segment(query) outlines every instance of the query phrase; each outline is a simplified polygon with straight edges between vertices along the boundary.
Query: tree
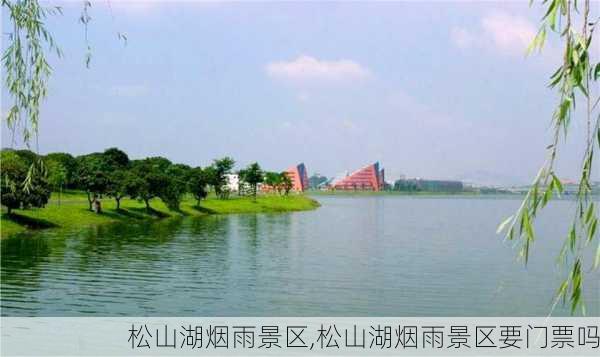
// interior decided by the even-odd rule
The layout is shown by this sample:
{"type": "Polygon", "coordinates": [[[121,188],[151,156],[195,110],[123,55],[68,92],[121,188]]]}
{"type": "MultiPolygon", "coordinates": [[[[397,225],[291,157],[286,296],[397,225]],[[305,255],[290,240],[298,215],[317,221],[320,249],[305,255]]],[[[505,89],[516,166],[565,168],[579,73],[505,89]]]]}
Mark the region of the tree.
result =
{"type": "Polygon", "coordinates": [[[285,171],[280,173],[281,181],[281,186],[283,189],[285,193],[285,195],[288,195],[290,191],[293,187],[293,183],[287,172],[286,173],[285,171]]]}
{"type": "Polygon", "coordinates": [[[64,186],[67,188],[75,188],[76,183],[77,167],[77,162],[75,158],[71,155],[67,153],[50,153],[45,156],[44,160],[47,162],[53,161],[54,162],[60,163],[65,170],[66,177],[64,186]]]}
{"type": "Polygon", "coordinates": [[[565,243],[559,254],[559,262],[570,264],[567,275],[561,284],[556,295],[556,302],[569,300],[572,314],[580,307],[584,314],[586,312],[582,303],[584,274],[596,270],[600,265],[600,242],[596,243],[596,253],[588,269],[585,264],[593,248],[598,222],[598,211],[592,198],[592,185],[591,180],[596,146],[600,146],[600,121],[598,87],[600,76],[600,63],[590,50],[593,40],[593,34],[599,20],[590,21],[590,1],[548,0],[542,2],[546,9],[538,33],[530,45],[529,51],[542,50],[548,33],[558,34],[564,48],[562,62],[550,78],[550,87],[557,89],[559,101],[552,118],[553,133],[552,142],[547,146],[548,156],[534,179],[530,189],[516,212],[499,226],[498,231],[506,231],[506,239],[519,241],[520,253],[527,265],[531,246],[535,238],[534,223],[538,213],[556,196],[563,192],[563,186],[557,174],[555,164],[563,135],[566,142],[566,135],[577,113],[582,113],[582,120],[587,132],[576,201],[574,218],[566,235],[565,243]],[[576,101],[581,106],[581,111],[575,111],[576,101]]]}
{"type": "Polygon", "coordinates": [[[126,170],[116,170],[107,175],[108,177],[106,191],[107,195],[114,198],[116,202],[116,209],[119,210],[120,206],[121,199],[128,195],[130,191],[130,186],[133,180],[132,174],[126,170]]]}
{"type": "Polygon", "coordinates": [[[258,184],[262,182],[264,178],[264,174],[261,168],[257,162],[251,164],[245,169],[240,171],[240,180],[244,181],[249,185],[252,192],[254,201],[256,201],[257,192],[257,188],[258,184]]]}
{"type": "Polygon", "coordinates": [[[99,197],[106,193],[109,182],[106,172],[109,171],[103,156],[101,153],[94,153],[77,157],[77,164],[78,168],[77,175],[77,186],[86,192],[89,205],[89,210],[92,210],[92,203],[99,197]]]}
{"type": "Polygon", "coordinates": [[[266,172],[264,176],[264,184],[265,184],[273,189],[272,190],[276,191],[280,193],[282,188],[281,183],[282,185],[282,179],[280,173],[276,172],[266,172]]]}
{"type": "Polygon", "coordinates": [[[226,175],[230,174],[236,162],[230,157],[225,157],[221,159],[215,159],[210,167],[207,171],[208,176],[210,183],[213,187],[218,198],[222,199],[226,199],[228,197],[229,191],[226,187],[227,180],[226,175]]]}
{"type": "Polygon", "coordinates": [[[9,215],[11,214],[13,209],[17,209],[21,207],[24,193],[21,186],[27,174],[27,163],[12,150],[3,150],[1,153],[2,175],[1,182],[1,203],[6,207],[9,215]]]}
{"type": "Polygon", "coordinates": [[[67,171],[61,162],[51,159],[46,158],[45,162],[48,172],[48,182],[53,190],[59,192],[58,202],[59,207],[61,202],[61,197],[63,189],[67,182],[67,171]]]}
{"type": "Polygon", "coordinates": [[[179,200],[180,196],[177,196],[178,192],[174,188],[173,179],[164,172],[171,166],[170,161],[166,159],[157,157],[134,161],[132,164],[132,175],[134,176],[127,181],[127,194],[134,198],[144,201],[147,210],[152,210],[148,201],[157,197],[162,199],[169,208],[178,208],[179,200]]]}
{"type": "Polygon", "coordinates": [[[110,148],[103,151],[103,156],[105,163],[109,169],[123,169],[129,166],[130,161],[128,155],[124,152],[117,148],[110,148]]]}
{"type": "Polygon", "coordinates": [[[188,191],[193,195],[197,202],[197,205],[199,208],[201,200],[206,198],[208,194],[207,187],[209,183],[206,172],[200,167],[196,167],[191,170],[188,179],[188,191]]]}
{"type": "Polygon", "coordinates": [[[0,200],[7,209],[8,214],[12,214],[12,210],[20,208],[26,209],[30,207],[44,207],[47,203],[51,193],[46,177],[46,171],[42,161],[38,159],[34,163],[29,163],[14,151],[3,150],[0,154],[0,160],[2,164],[2,175],[0,187],[1,196],[0,200]]]}

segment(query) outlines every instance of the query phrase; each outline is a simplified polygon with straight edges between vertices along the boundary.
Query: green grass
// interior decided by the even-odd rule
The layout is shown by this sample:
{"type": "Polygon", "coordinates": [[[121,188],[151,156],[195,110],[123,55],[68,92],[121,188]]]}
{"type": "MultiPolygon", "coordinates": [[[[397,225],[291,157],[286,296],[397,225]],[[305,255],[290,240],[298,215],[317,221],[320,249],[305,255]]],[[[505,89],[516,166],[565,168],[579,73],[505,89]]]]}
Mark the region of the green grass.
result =
{"type": "Polygon", "coordinates": [[[165,218],[175,216],[198,216],[210,214],[282,212],[310,210],[319,206],[318,202],[304,195],[277,196],[273,195],[259,195],[255,201],[249,197],[232,196],[229,200],[221,200],[211,197],[201,202],[201,206],[197,207],[195,201],[190,198],[184,199],[178,212],[169,211],[162,201],[158,199],[151,200],[150,205],[153,210],[147,211],[143,202],[127,199],[121,200],[121,209],[116,211],[116,202],[112,199],[106,198],[102,200],[103,214],[96,214],[88,210],[88,202],[85,194],[71,191],[62,193],[60,207],[58,203],[58,194],[54,193],[50,201],[43,209],[15,210],[11,216],[7,215],[4,209],[0,221],[0,238],[6,238],[25,231],[38,229],[82,227],[121,221],[165,218]]]}

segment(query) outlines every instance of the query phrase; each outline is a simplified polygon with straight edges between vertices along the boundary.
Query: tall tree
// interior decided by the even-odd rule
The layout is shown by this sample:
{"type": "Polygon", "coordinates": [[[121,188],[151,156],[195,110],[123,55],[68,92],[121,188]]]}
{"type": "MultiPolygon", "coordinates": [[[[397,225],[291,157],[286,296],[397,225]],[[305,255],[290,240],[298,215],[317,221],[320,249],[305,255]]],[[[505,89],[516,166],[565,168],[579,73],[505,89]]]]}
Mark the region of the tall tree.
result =
{"type": "Polygon", "coordinates": [[[67,170],[61,162],[51,159],[46,158],[44,161],[48,172],[48,176],[47,178],[51,188],[58,193],[58,205],[60,206],[61,202],[61,198],[63,189],[67,182],[67,170]]]}
{"type": "Polygon", "coordinates": [[[116,203],[116,209],[120,210],[121,199],[129,195],[130,191],[130,185],[132,185],[132,181],[134,180],[130,171],[123,169],[119,169],[113,171],[108,174],[108,177],[106,191],[107,195],[115,199],[116,203]]]}
{"type": "Polygon", "coordinates": [[[293,187],[293,183],[287,172],[286,173],[285,171],[280,173],[281,187],[287,196],[293,187]]]}
{"type": "Polygon", "coordinates": [[[282,185],[282,178],[279,172],[266,172],[264,176],[264,183],[268,186],[274,191],[281,193],[282,188],[281,183],[282,185]]]}
{"type": "Polygon", "coordinates": [[[164,201],[170,209],[178,209],[180,194],[172,179],[166,172],[171,165],[168,159],[157,157],[143,159],[132,162],[132,175],[134,176],[127,181],[127,194],[144,202],[147,210],[151,210],[150,204],[150,200],[157,197],[164,201]]]}
{"type": "Polygon", "coordinates": [[[52,161],[57,162],[61,164],[65,170],[66,177],[64,186],[67,188],[75,188],[75,180],[77,172],[77,161],[71,154],[58,152],[54,153],[47,154],[44,158],[45,161],[52,161]]]}
{"type": "Polygon", "coordinates": [[[197,202],[197,205],[199,208],[201,200],[206,198],[208,194],[207,185],[208,187],[209,181],[206,172],[200,167],[196,167],[191,170],[188,180],[188,188],[189,192],[193,195],[197,202]]]}
{"type": "Polygon", "coordinates": [[[92,210],[92,205],[96,199],[106,193],[109,182],[107,174],[109,170],[103,157],[102,153],[94,153],[77,157],[77,165],[78,169],[77,174],[77,186],[86,192],[89,206],[89,210],[92,210]]]}
{"type": "Polygon", "coordinates": [[[218,198],[222,199],[226,199],[228,197],[229,191],[226,186],[227,182],[226,175],[231,173],[231,171],[235,165],[235,161],[230,157],[225,157],[221,159],[215,159],[210,167],[207,171],[207,173],[209,176],[210,183],[213,187],[218,198]]]}
{"type": "Polygon", "coordinates": [[[261,168],[259,164],[256,162],[251,164],[245,169],[240,172],[240,179],[245,182],[249,185],[252,192],[253,198],[255,202],[256,200],[257,192],[257,188],[259,183],[263,182],[264,177],[264,173],[261,168]]]}

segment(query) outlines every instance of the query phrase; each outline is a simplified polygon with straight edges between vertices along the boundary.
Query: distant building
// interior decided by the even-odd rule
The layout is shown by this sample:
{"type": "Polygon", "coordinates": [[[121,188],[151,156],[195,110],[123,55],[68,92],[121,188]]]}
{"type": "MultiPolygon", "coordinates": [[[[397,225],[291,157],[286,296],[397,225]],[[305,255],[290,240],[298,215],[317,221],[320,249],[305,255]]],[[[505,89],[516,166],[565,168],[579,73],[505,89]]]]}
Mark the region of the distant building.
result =
{"type": "MultiPolygon", "coordinates": [[[[291,191],[298,192],[303,192],[309,188],[309,182],[308,175],[305,164],[301,163],[291,167],[284,171],[286,175],[291,179],[292,185],[291,191]]],[[[261,184],[261,190],[265,192],[271,192],[277,189],[265,184],[261,184]]]]}
{"type": "Polygon", "coordinates": [[[350,174],[343,177],[339,177],[335,179],[330,183],[329,188],[336,190],[365,190],[378,191],[383,190],[385,186],[384,173],[384,169],[379,169],[379,162],[374,163],[366,166],[350,174]]]}
{"type": "Polygon", "coordinates": [[[225,185],[229,192],[238,192],[240,183],[239,176],[238,174],[227,174],[225,175],[226,181],[226,185],[225,185]]]}
{"type": "Polygon", "coordinates": [[[309,181],[307,171],[303,162],[297,165],[289,168],[286,171],[287,176],[292,180],[293,185],[292,190],[298,192],[302,192],[308,189],[309,185],[309,181]]]}
{"type": "Polygon", "coordinates": [[[310,176],[308,180],[309,182],[309,189],[318,189],[322,186],[326,184],[328,182],[328,178],[318,173],[316,173],[311,176],[310,176]]]}
{"type": "Polygon", "coordinates": [[[401,179],[394,182],[394,190],[401,191],[416,192],[414,191],[435,192],[462,192],[464,188],[462,181],[439,180],[411,179],[401,179]]]}

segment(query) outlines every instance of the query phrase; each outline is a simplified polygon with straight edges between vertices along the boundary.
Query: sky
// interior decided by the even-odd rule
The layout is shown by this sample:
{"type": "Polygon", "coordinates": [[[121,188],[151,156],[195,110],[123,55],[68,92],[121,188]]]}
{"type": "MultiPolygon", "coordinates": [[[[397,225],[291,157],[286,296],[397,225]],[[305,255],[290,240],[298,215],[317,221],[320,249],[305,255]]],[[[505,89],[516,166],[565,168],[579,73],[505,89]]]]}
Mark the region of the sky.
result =
{"type": "MultiPolygon", "coordinates": [[[[49,57],[54,70],[42,109],[39,137],[39,152],[68,152],[78,155],[117,146],[134,158],[161,156],[194,166],[207,166],[214,158],[233,156],[239,168],[257,160],[267,170],[280,170],[304,161],[310,174],[317,172],[329,177],[379,160],[390,180],[403,175],[410,177],[461,179],[483,183],[512,184],[530,182],[545,158],[545,149],[550,141],[552,115],[558,96],[546,86],[561,57],[555,35],[541,54],[526,56],[524,51],[536,32],[543,9],[538,5],[528,6],[528,1],[502,2],[294,2],[280,3],[236,2],[114,1],[93,1],[87,39],[93,53],[89,69],[85,65],[86,44],[84,27],[78,22],[83,2],[49,1],[45,4],[63,6],[63,15],[48,18],[48,26],[65,55],[61,58],[49,57]],[[116,36],[120,32],[127,36],[126,44],[116,36]]],[[[577,117],[558,162],[559,177],[575,179],[582,162],[584,119],[577,117]]],[[[23,147],[21,140],[11,144],[11,134],[2,123],[2,147],[23,147]]],[[[2,89],[2,115],[12,100],[2,89]]],[[[2,15],[3,33],[10,32],[6,12],[2,15]]],[[[600,2],[593,3],[593,12],[597,14],[600,2]]]]}

